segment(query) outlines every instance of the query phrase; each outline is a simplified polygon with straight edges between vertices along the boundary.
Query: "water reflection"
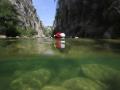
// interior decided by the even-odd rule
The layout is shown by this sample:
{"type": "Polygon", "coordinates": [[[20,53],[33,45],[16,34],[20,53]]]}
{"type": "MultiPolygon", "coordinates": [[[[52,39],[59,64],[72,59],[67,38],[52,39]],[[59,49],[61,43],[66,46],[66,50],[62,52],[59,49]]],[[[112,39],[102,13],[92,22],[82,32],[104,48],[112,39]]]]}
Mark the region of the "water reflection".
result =
{"type": "Polygon", "coordinates": [[[55,38],[55,47],[59,49],[65,49],[65,38],[55,38]]]}
{"type": "Polygon", "coordinates": [[[72,50],[72,45],[70,45],[71,40],[69,41],[68,39],[62,38],[55,38],[55,40],[54,45],[55,49],[59,51],[60,54],[61,52],[61,54],[66,56],[70,54],[69,52],[73,51],[72,50]]]}
{"type": "Polygon", "coordinates": [[[115,41],[110,40],[112,41],[100,40],[95,40],[94,47],[93,49],[100,50],[106,50],[116,53],[120,53],[120,41],[119,40],[115,41]]]}
{"type": "Polygon", "coordinates": [[[79,58],[80,56],[92,54],[102,55],[106,53],[112,53],[119,54],[120,52],[120,42],[118,41],[113,41],[111,42],[103,40],[99,40],[95,41],[96,40],[77,39],[72,39],[58,38],[54,39],[56,40],[52,40],[48,38],[46,39],[10,39],[0,40],[0,57],[2,56],[6,57],[5,56],[27,55],[43,55],[41,54],[50,55],[54,55],[58,54],[59,56],[64,55],[69,56],[67,57],[71,56],[79,58]],[[54,45],[53,43],[54,41],[54,45]]]}
{"type": "Polygon", "coordinates": [[[51,47],[51,43],[49,42],[48,44],[48,41],[43,40],[45,39],[6,39],[4,40],[0,40],[0,56],[15,56],[19,55],[17,56],[22,55],[28,55],[39,54],[43,54],[43,52],[47,52],[51,47]]]}

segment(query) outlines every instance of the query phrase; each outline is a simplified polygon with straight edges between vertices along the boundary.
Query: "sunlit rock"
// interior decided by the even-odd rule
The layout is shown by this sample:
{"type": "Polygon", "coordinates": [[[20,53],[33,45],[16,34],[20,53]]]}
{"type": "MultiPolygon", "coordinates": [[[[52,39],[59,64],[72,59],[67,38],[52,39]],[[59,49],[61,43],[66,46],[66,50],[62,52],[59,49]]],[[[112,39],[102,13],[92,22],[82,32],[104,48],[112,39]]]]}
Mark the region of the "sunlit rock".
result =
{"type": "Polygon", "coordinates": [[[83,77],[79,78],[75,78],[67,80],[63,83],[63,87],[67,88],[69,90],[105,90],[104,84],[103,86],[101,83],[97,83],[97,82],[87,78],[81,78],[83,77]]]}
{"type": "Polygon", "coordinates": [[[82,65],[82,69],[84,74],[88,77],[92,78],[93,79],[101,80],[102,81],[111,77],[113,77],[117,75],[120,75],[120,72],[119,71],[108,66],[96,64],[85,64],[87,65],[82,65]]]}
{"type": "Polygon", "coordinates": [[[81,68],[71,66],[67,66],[61,69],[60,70],[58,75],[61,80],[65,80],[71,78],[79,76],[81,74],[80,69],[81,68]]]}
{"type": "Polygon", "coordinates": [[[6,38],[6,36],[4,35],[0,35],[0,38],[6,38]]]}
{"type": "Polygon", "coordinates": [[[118,70],[114,69],[109,66],[94,64],[90,64],[88,65],[87,63],[86,65],[82,65],[82,68],[83,72],[86,76],[87,77],[93,79],[91,80],[95,80],[99,82],[101,82],[108,88],[105,90],[119,90],[120,86],[120,72],[118,70]]]}
{"type": "Polygon", "coordinates": [[[45,87],[40,90],[68,90],[66,88],[58,86],[45,86],[45,87]]]}
{"type": "Polygon", "coordinates": [[[40,70],[33,71],[24,73],[20,73],[22,74],[18,73],[17,76],[19,78],[17,78],[11,82],[11,86],[12,90],[40,90],[42,86],[48,82],[51,76],[51,74],[48,70],[44,69],[40,69],[40,70]]]}
{"type": "Polygon", "coordinates": [[[43,31],[42,24],[37,15],[36,9],[34,8],[32,0],[9,0],[14,7],[18,15],[17,16],[19,20],[19,22],[18,26],[22,28],[26,28],[24,29],[29,30],[27,32],[31,29],[35,30],[35,32],[34,32],[37,37],[44,37],[43,31]]]}
{"type": "Polygon", "coordinates": [[[80,37],[75,37],[75,39],[78,39],[80,37]]]}

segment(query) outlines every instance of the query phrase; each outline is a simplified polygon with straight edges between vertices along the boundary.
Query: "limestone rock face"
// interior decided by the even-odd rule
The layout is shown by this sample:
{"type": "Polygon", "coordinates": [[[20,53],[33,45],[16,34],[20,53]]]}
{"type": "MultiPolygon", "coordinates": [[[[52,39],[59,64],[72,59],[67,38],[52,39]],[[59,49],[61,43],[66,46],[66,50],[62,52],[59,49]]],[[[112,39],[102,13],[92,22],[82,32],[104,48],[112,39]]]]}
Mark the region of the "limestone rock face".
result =
{"type": "Polygon", "coordinates": [[[54,33],[59,31],[62,32],[66,33],[67,36],[73,37],[98,38],[120,38],[120,0],[58,0],[58,2],[56,14],[54,25],[55,31],[54,29],[54,33]]]}
{"type": "Polygon", "coordinates": [[[18,14],[18,18],[20,22],[19,21],[19,26],[24,27],[22,28],[29,29],[30,28],[36,30],[38,36],[40,37],[44,37],[42,24],[40,20],[39,20],[37,16],[36,9],[34,8],[32,0],[9,0],[13,5],[16,10],[18,14]]]}

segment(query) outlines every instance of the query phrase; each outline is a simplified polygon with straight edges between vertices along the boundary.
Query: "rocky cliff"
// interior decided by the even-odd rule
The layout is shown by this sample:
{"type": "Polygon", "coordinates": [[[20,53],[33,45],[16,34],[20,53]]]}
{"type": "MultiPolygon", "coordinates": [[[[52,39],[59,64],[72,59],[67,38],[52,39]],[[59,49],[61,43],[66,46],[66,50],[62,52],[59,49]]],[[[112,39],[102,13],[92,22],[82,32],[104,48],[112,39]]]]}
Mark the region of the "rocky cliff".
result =
{"type": "Polygon", "coordinates": [[[55,19],[54,27],[55,29],[53,33],[57,32],[58,31],[64,32],[69,37],[73,37],[78,36],[76,37],[98,38],[120,38],[120,0],[58,0],[57,11],[55,19]]]}
{"type": "Polygon", "coordinates": [[[42,37],[40,36],[44,36],[43,33],[42,29],[43,30],[42,26],[41,21],[40,22],[37,16],[36,10],[33,6],[32,0],[8,0],[13,4],[11,5],[15,5],[14,6],[17,11],[18,15],[18,17],[20,21],[19,26],[20,24],[23,28],[24,25],[24,28],[28,29],[31,28],[37,31],[38,35],[38,36],[42,37]]]}

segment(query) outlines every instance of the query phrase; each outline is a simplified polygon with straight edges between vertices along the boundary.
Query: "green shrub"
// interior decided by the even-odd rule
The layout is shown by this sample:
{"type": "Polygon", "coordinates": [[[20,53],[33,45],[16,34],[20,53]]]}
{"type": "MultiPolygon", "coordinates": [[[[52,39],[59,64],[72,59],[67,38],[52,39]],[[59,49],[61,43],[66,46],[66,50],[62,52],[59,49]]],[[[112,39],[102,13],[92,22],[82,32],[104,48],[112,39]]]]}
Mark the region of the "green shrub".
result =
{"type": "Polygon", "coordinates": [[[50,36],[51,36],[53,31],[52,27],[48,26],[50,27],[44,27],[44,32],[45,36],[49,37],[50,36]]]}
{"type": "Polygon", "coordinates": [[[29,37],[37,34],[37,32],[30,27],[26,28],[21,27],[19,26],[19,22],[20,22],[17,17],[18,15],[17,11],[16,10],[13,5],[8,1],[10,0],[0,0],[0,34],[3,34],[7,36],[8,37],[24,36],[28,36],[29,37]]]}
{"type": "Polygon", "coordinates": [[[1,33],[6,35],[8,37],[14,37],[20,35],[20,34],[16,29],[17,23],[18,25],[17,13],[13,6],[12,5],[8,0],[1,0],[0,3],[0,25],[1,27],[0,26],[1,29],[1,33]],[[4,29],[1,28],[2,27],[4,27],[4,29]]]}
{"type": "Polygon", "coordinates": [[[34,35],[37,35],[37,32],[33,29],[29,27],[27,29],[17,26],[16,29],[16,31],[20,33],[20,36],[26,36],[30,37],[34,35]]]}

